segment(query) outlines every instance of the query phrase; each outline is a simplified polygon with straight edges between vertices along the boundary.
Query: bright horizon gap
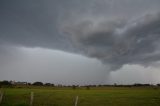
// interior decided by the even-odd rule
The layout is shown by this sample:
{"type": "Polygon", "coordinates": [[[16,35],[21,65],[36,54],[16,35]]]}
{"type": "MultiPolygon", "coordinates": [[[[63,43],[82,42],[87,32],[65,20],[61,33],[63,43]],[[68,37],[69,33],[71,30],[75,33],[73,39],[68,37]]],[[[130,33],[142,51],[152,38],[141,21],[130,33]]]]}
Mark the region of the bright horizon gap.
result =
{"type": "MultiPolygon", "coordinates": [[[[144,83],[155,84],[159,81],[160,83],[160,80],[158,76],[160,73],[156,68],[151,67],[147,67],[147,68],[137,65],[126,65],[124,66],[119,70],[111,72],[108,72],[106,69],[107,66],[96,59],[90,58],[75,54],[64,52],[62,51],[43,48],[37,47],[33,48],[23,47],[16,47],[17,50],[19,50],[21,55],[18,55],[23,57],[20,61],[17,56],[17,59],[16,57],[14,63],[10,63],[16,65],[22,64],[23,67],[18,67],[14,69],[22,70],[22,77],[26,79],[22,81],[32,82],[36,82],[36,81],[53,83],[58,84],[70,85],[75,84],[79,85],[106,84],[115,84],[113,83],[121,84],[125,84],[144,83]],[[79,77],[79,73],[78,72],[83,72],[88,73],[86,76],[84,74],[84,79],[79,77]],[[31,75],[29,74],[32,73],[38,73],[39,69],[42,73],[40,74],[39,72],[41,78],[37,79],[36,77],[40,77],[35,74],[31,75]],[[40,79],[43,78],[46,73],[49,73],[48,78],[40,79]],[[92,67],[96,65],[97,69],[92,68],[88,68],[88,66],[92,67]],[[29,80],[30,77],[35,77],[35,80],[29,80]],[[152,79],[148,79],[148,75],[152,75],[152,79]],[[137,77],[136,79],[131,76],[135,74],[137,77]],[[52,65],[52,67],[44,68],[42,67],[46,67],[49,66],[52,65]],[[78,71],[76,70],[78,69],[73,67],[79,67],[78,71]],[[27,68],[23,65],[25,65],[28,64],[27,68]],[[96,78],[98,76],[97,80],[92,80],[96,78]],[[96,70],[101,70],[101,74],[100,72],[96,70]],[[100,75],[101,76],[101,80],[99,80],[100,75]],[[126,76],[124,77],[120,77],[124,75],[126,76]],[[108,80],[106,80],[106,77],[108,77],[108,80]],[[129,79],[130,80],[125,80],[125,79],[129,79]],[[82,67],[86,66],[86,68],[82,67]],[[30,71],[26,70],[30,69],[30,71]],[[72,80],[69,78],[73,78],[72,80]],[[70,61],[70,63],[67,62],[70,61]],[[90,78],[87,77],[90,76],[90,78]],[[154,71],[149,71],[152,70],[154,71]]],[[[7,79],[9,80],[13,80],[20,81],[21,76],[17,79],[13,77],[13,79],[7,79]]],[[[1,80],[8,80],[6,79],[0,79],[1,80]]]]}

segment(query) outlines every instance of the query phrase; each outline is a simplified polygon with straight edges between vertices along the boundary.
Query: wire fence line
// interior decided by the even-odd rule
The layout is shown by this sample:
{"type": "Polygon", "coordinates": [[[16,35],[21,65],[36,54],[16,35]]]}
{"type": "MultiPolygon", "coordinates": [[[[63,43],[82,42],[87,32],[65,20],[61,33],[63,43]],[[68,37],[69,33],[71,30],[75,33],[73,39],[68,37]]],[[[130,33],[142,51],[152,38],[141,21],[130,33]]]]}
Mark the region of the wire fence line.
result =
{"type": "MultiPolygon", "coordinates": [[[[30,100],[28,105],[31,106],[35,105],[33,104],[34,102],[34,95],[35,97],[34,92],[30,92],[30,100]]],[[[0,106],[1,106],[2,102],[4,99],[4,92],[0,90],[0,106]]],[[[78,106],[78,104],[79,96],[75,96],[74,106],[78,106]]]]}

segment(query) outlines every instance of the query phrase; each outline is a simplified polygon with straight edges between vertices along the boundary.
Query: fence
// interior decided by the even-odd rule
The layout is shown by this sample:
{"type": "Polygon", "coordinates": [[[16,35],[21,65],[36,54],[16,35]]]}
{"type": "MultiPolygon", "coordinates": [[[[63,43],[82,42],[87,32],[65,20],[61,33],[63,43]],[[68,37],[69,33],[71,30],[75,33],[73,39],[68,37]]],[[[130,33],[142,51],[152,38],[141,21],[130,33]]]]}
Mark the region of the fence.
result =
{"type": "MultiPolygon", "coordinates": [[[[30,106],[33,106],[34,96],[34,92],[31,92],[30,95],[30,106]]],[[[4,94],[1,90],[0,93],[0,106],[2,103],[4,94]]],[[[79,97],[77,96],[76,95],[75,100],[74,106],[78,106],[78,101],[79,97]]]]}
{"type": "Polygon", "coordinates": [[[75,102],[75,106],[77,106],[78,102],[78,96],[76,96],[75,102]]]}
{"type": "Polygon", "coordinates": [[[30,106],[32,106],[33,105],[34,93],[35,92],[31,92],[30,101],[30,106]]]}

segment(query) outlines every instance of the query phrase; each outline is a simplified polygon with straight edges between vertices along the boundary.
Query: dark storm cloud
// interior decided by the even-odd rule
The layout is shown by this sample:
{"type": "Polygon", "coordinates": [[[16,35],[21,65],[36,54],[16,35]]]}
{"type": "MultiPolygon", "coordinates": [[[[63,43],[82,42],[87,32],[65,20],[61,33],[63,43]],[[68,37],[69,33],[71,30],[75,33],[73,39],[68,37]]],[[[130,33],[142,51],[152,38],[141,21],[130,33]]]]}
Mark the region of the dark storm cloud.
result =
{"type": "Polygon", "coordinates": [[[146,65],[153,62],[158,61],[160,58],[159,52],[160,38],[160,16],[159,12],[154,14],[147,14],[135,20],[130,22],[118,21],[109,21],[109,23],[106,22],[108,21],[102,20],[102,22],[96,23],[93,21],[80,22],[77,24],[70,27],[65,30],[68,34],[68,35],[71,39],[73,45],[83,51],[84,55],[91,57],[97,58],[105,63],[107,63],[111,65],[113,70],[119,68],[125,64],[139,64],[146,65]]]}
{"type": "Polygon", "coordinates": [[[21,0],[16,0],[12,1],[0,0],[0,44],[15,45],[34,47],[38,47],[56,49],[82,54],[89,57],[96,58],[107,64],[111,64],[112,70],[115,70],[121,67],[125,64],[138,64],[147,65],[160,59],[159,51],[160,49],[159,44],[160,46],[160,16],[159,9],[160,0],[154,0],[153,1],[147,0],[92,0],[29,0],[25,1],[21,0]]]}
{"type": "Polygon", "coordinates": [[[57,22],[58,12],[54,10],[58,9],[57,8],[56,2],[50,1],[45,2],[44,0],[30,0],[26,1],[22,0],[8,1],[2,0],[0,4],[0,15],[1,13],[0,21],[1,25],[0,26],[0,40],[4,42],[5,43],[9,43],[18,45],[31,46],[37,46],[50,47],[59,48],[60,45],[58,45],[63,43],[62,42],[64,38],[61,41],[61,36],[57,34],[57,22]],[[57,44],[58,41],[59,44],[57,44]]]}

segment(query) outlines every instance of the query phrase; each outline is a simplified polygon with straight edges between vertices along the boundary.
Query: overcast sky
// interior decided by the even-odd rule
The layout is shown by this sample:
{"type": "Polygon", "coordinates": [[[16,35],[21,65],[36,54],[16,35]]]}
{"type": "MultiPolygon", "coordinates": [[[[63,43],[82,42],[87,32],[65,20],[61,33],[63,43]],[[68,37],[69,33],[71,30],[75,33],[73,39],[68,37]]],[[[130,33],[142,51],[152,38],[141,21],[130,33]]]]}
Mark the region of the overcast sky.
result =
{"type": "Polygon", "coordinates": [[[160,83],[160,15],[160,0],[0,0],[0,80],[6,80],[27,81],[32,82],[36,81],[49,82],[57,84],[110,84],[117,83],[122,84],[145,83],[160,83]]]}

